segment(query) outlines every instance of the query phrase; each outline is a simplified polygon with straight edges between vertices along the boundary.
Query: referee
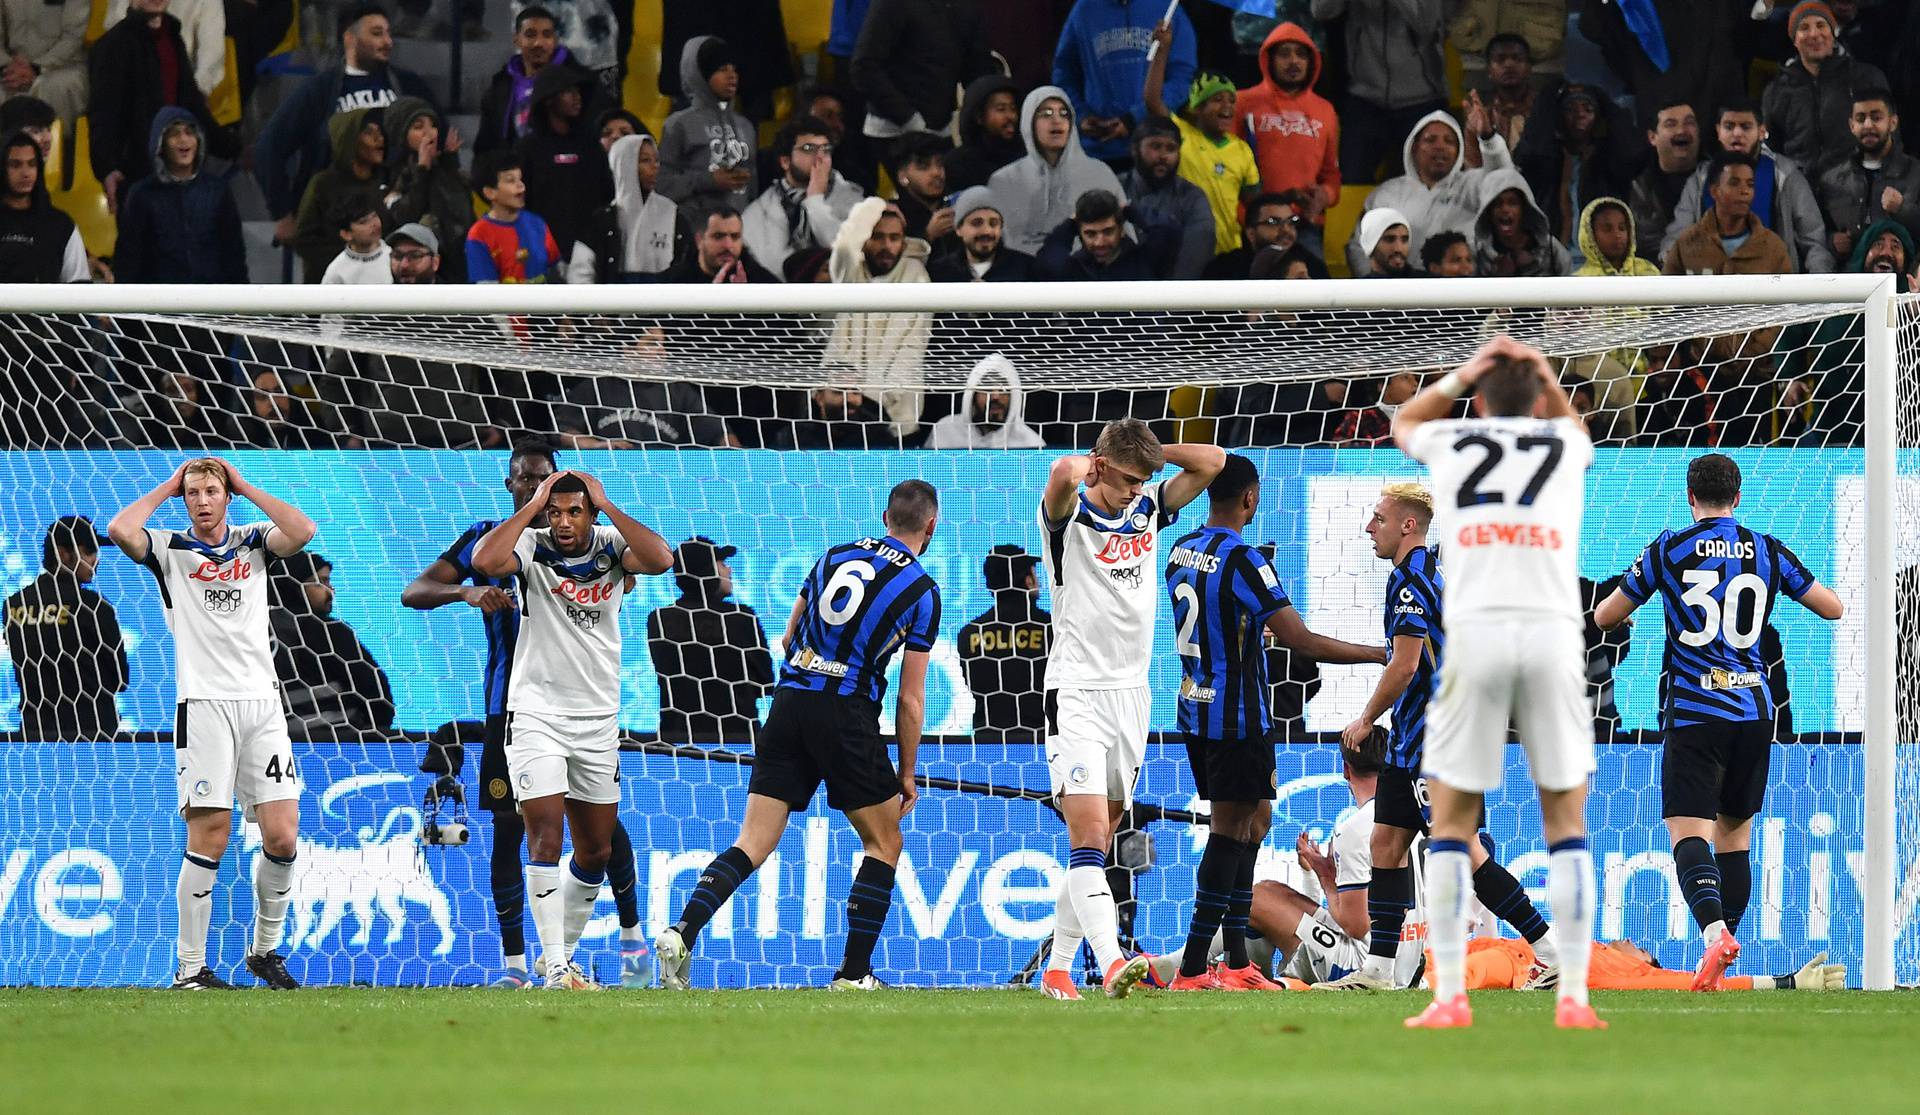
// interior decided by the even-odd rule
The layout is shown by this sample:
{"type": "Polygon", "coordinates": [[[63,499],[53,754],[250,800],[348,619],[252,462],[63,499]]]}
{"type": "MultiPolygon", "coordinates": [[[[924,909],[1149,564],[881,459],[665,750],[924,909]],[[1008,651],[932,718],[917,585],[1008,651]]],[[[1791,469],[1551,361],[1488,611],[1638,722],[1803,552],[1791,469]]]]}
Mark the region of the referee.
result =
{"type": "Polygon", "coordinates": [[[21,729],[25,739],[43,741],[94,741],[112,736],[119,725],[114,696],[128,687],[129,667],[114,607],[87,585],[95,578],[102,538],[88,518],[71,514],[54,520],[43,539],[43,572],[4,602],[5,639],[21,695],[21,729]]]}

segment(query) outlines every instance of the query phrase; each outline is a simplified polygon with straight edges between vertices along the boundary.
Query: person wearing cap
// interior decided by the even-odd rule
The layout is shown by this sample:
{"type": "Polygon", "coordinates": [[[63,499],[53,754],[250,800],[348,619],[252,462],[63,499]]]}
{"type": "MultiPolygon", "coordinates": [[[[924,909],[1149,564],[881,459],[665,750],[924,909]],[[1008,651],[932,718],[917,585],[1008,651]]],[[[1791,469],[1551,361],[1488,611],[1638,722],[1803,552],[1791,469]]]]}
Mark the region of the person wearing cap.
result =
{"type": "Polygon", "coordinates": [[[87,517],[68,514],[50,525],[42,543],[43,572],[4,602],[4,637],[20,694],[21,731],[25,739],[39,741],[98,741],[112,736],[119,727],[114,695],[127,689],[130,673],[118,619],[112,605],[88,586],[96,574],[102,538],[87,517]]]}
{"type": "Polygon", "coordinates": [[[952,207],[955,220],[955,245],[928,262],[928,272],[933,282],[1026,281],[1032,278],[1033,257],[1003,243],[1003,219],[993,193],[986,186],[973,186],[959,193],[952,207]]]}
{"type": "Polygon", "coordinates": [[[956,645],[974,702],[973,729],[975,742],[1038,742],[1045,732],[1045,678],[1051,631],[1051,615],[1039,607],[1036,568],[1041,561],[1018,544],[995,545],[984,562],[983,572],[993,605],[960,628],[956,635],[956,645]]]}
{"type": "Polygon", "coordinates": [[[1854,57],[1836,40],[1839,23],[1831,6],[1818,0],[1809,0],[1792,6],[1786,27],[1795,52],[1764,92],[1761,111],[1776,149],[1817,178],[1828,166],[1850,157],[1854,146],[1849,124],[1856,93],[1888,87],[1888,78],[1878,67],[1854,57]]]}
{"type": "Polygon", "coordinates": [[[665,119],[659,142],[661,162],[658,189],[686,211],[693,229],[702,229],[706,212],[723,207],[745,211],[756,195],[755,155],[758,134],[752,121],[733,108],[742,77],[726,40],[705,34],[688,40],[680,55],[681,84],[690,104],[665,119]]]}
{"type": "Polygon", "coordinates": [[[1198,279],[1213,257],[1216,240],[1214,215],[1206,193],[1178,173],[1183,161],[1183,133],[1165,118],[1150,116],[1133,131],[1133,168],[1122,176],[1123,191],[1135,210],[1157,218],[1177,229],[1178,240],[1175,255],[1165,277],[1173,279],[1198,279]]]}
{"type": "Polygon", "coordinates": [[[968,85],[962,100],[958,124],[959,146],[947,156],[944,166],[948,189],[957,193],[973,187],[986,185],[995,170],[1025,156],[1027,150],[1019,135],[1020,107],[1019,85],[1010,78],[994,73],[976,79],[968,85]]]}
{"type": "Polygon", "coordinates": [[[515,148],[522,161],[527,206],[546,220],[564,257],[570,255],[575,242],[589,235],[595,210],[614,201],[615,185],[607,155],[590,123],[597,108],[591,103],[598,87],[592,73],[572,63],[560,63],[543,69],[534,82],[530,128],[515,148]]]}
{"type": "Polygon", "coordinates": [[[1365,256],[1368,267],[1361,277],[1372,278],[1399,278],[1420,277],[1421,273],[1410,265],[1412,246],[1410,227],[1404,215],[1392,208],[1370,210],[1363,215],[1356,231],[1354,242],[1365,256]]]}
{"type": "Polygon", "coordinates": [[[674,551],[673,575],[682,595],[676,601],[655,610],[647,619],[647,642],[660,690],[659,736],[671,743],[752,744],[759,730],[758,701],[770,691],[775,681],[772,660],[757,613],[745,604],[729,599],[734,590],[733,571],[727,562],[739,551],[701,535],[682,542],[674,551]]]}
{"type": "Polygon", "coordinates": [[[393,284],[406,285],[436,284],[440,281],[438,272],[441,264],[438,238],[431,230],[418,223],[408,223],[397,229],[387,237],[392,280],[393,284]]]}

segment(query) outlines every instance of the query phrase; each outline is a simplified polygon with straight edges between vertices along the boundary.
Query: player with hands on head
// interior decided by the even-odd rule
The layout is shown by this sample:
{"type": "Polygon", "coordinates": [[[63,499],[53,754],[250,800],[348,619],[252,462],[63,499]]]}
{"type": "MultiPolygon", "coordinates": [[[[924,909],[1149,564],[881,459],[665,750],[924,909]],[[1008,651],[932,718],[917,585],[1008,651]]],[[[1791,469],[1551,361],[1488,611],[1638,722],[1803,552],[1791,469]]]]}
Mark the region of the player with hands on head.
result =
{"type": "Polygon", "coordinates": [[[280,697],[270,638],[267,563],[296,553],[312,541],[318,528],[307,514],[245,480],[234,465],[217,457],[186,460],[163,482],[116,514],[107,527],[111,542],[155,577],[175,643],[177,706],[174,744],[178,802],[188,835],[177,887],[178,927],[175,990],[230,989],[205,961],[217,866],[230,838],[235,799],[262,833],[262,858],[254,872],[255,927],[245,963],[250,973],[275,990],[298,988],[278,949],[289,903],[298,838],[300,783],[280,697]],[[146,524],[160,506],[178,495],[190,520],[186,530],[151,529],[146,524]],[[233,526],[227,518],[234,496],[245,498],[268,516],[266,521],[233,526]]]}
{"type": "Polygon", "coordinates": [[[1751,894],[1751,821],[1763,805],[1775,732],[1775,701],[1762,641],[1773,607],[1783,595],[1830,622],[1842,618],[1844,604],[1781,541],[1738,522],[1742,478],[1738,464],[1717,452],[1692,460],[1687,472],[1687,498],[1695,522],[1682,529],[1662,532],[1632,565],[1617,589],[1595,608],[1594,621],[1602,630],[1616,628],[1653,595],[1662,596],[1666,623],[1662,765],[1663,813],[1672,841],[1676,875],[1702,935],[1705,950],[1692,989],[1715,990],[1741,950],[1736,934],[1751,894]]]}
{"type": "Polygon", "coordinates": [[[1052,639],[1047,662],[1047,751],[1051,788],[1068,829],[1071,847],[1068,871],[1058,895],[1052,948],[1041,986],[1054,999],[1079,999],[1070,971],[1084,941],[1092,946],[1108,997],[1122,998],[1148,973],[1150,957],[1124,957],[1118,939],[1117,911],[1105,870],[1115,826],[1129,804],[1144,756],[1151,710],[1149,674],[1159,594],[1155,570],[1158,535],[1221,473],[1228,455],[1216,446],[1192,444],[1163,445],[1144,421],[1127,417],[1105,424],[1090,454],[1060,457],[1052,464],[1037,512],[1044,539],[1043,558],[1054,602],[1052,639]],[[1181,470],[1166,480],[1153,479],[1167,463],[1181,470]]]}
{"type": "Polygon", "coordinates": [[[571,958],[597,899],[611,854],[619,800],[620,612],[628,574],[659,575],[672,568],[672,553],[660,536],[612,503],[598,479],[581,471],[550,473],[512,516],[486,533],[472,551],[471,568],[482,577],[513,579],[525,609],[508,682],[505,759],[526,831],[529,857],[525,877],[542,951],[539,972],[547,987],[583,989],[595,986],[571,958]],[[573,837],[573,854],[565,872],[558,861],[568,829],[573,837]],[[595,522],[603,510],[612,526],[595,522]]]}
{"type": "Polygon", "coordinates": [[[892,488],[882,520],[887,534],[833,546],[813,566],[796,599],[783,640],[785,658],[765,727],[758,736],[745,816],[734,842],[707,866],[675,923],[655,937],[663,987],[686,990],[692,948],[708,921],[775,849],[793,813],[804,811],[823,781],[829,805],[845,815],[861,840],[863,854],[847,899],[847,935],[842,962],[829,987],[837,991],[869,991],[884,987],[872,970],[872,954],[889,912],[902,845],[901,821],[918,799],[914,773],[924,720],[925,678],[941,620],[940,588],[918,560],[933,539],[938,519],[938,493],[924,480],[906,480],[892,488]],[[886,670],[895,652],[902,653],[895,711],[898,763],[889,762],[879,725],[886,670]]]}
{"type": "Polygon", "coordinates": [[[1449,646],[1431,708],[1422,765],[1431,797],[1432,823],[1426,877],[1434,1000],[1408,1027],[1454,1028],[1472,1025],[1464,980],[1471,853],[1486,793],[1501,786],[1509,725],[1516,725],[1539,795],[1549,854],[1548,888],[1560,973],[1556,987],[1556,1026],[1574,1029],[1605,1028],[1586,999],[1596,886],[1585,821],[1587,782],[1596,765],[1592,717],[1586,694],[1584,628],[1577,567],[1584,503],[1584,473],[1594,460],[1591,440],[1544,356],[1537,350],[1499,335],[1461,366],[1402,406],[1393,421],[1396,445],[1430,469],[1437,529],[1448,558],[1442,597],[1449,646]],[[1473,392],[1477,417],[1447,419],[1459,396],[1473,392]]]}
{"type": "Polygon", "coordinates": [[[1197,869],[1195,904],[1181,964],[1170,990],[1280,990],[1248,957],[1247,935],[1257,857],[1271,823],[1276,769],[1264,633],[1270,631],[1281,645],[1320,662],[1383,664],[1384,648],[1347,643],[1308,631],[1267,559],[1241,536],[1258,513],[1261,491],[1258,470],[1249,458],[1233,453],[1208,485],[1209,517],[1205,524],[1174,542],[1164,571],[1183,676],[1178,695],[1178,721],[1198,792],[1211,806],[1209,838],[1197,869]],[[1215,934],[1220,933],[1227,958],[1218,971],[1209,968],[1215,934]]]}
{"type": "MultiPolygon", "coordinates": [[[[522,623],[513,577],[490,577],[475,571],[472,562],[478,543],[501,522],[485,518],[473,524],[402,591],[402,605],[429,611],[451,604],[465,604],[481,613],[487,650],[484,672],[485,727],[479,772],[480,807],[491,815],[490,882],[506,970],[492,986],[513,989],[532,983],[526,956],[524,924],[526,893],[520,853],[526,831],[509,774],[506,756],[508,682],[522,623]]],[[[620,922],[623,984],[639,986],[651,981],[636,891],[636,868],[630,836],[616,816],[607,871],[620,922]]],[[[544,442],[525,442],[513,449],[503,483],[517,511],[556,470],[555,452],[544,442]]]]}

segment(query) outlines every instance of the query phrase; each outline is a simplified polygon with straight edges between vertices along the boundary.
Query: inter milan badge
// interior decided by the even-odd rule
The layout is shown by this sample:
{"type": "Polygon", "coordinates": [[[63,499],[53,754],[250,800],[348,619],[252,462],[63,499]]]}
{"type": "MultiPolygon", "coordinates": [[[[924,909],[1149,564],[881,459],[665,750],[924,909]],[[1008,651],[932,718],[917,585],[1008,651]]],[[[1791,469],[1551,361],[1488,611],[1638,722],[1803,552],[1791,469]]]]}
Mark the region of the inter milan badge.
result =
{"type": "Polygon", "coordinates": [[[488,796],[494,800],[504,800],[509,792],[505,779],[495,778],[488,783],[488,796]]]}
{"type": "Polygon", "coordinates": [[[611,567],[612,559],[609,554],[602,552],[595,557],[594,564],[595,571],[604,573],[611,567]]]}
{"type": "Polygon", "coordinates": [[[1151,519],[1144,513],[1135,512],[1131,517],[1130,523],[1134,529],[1143,531],[1149,528],[1151,519]]]}

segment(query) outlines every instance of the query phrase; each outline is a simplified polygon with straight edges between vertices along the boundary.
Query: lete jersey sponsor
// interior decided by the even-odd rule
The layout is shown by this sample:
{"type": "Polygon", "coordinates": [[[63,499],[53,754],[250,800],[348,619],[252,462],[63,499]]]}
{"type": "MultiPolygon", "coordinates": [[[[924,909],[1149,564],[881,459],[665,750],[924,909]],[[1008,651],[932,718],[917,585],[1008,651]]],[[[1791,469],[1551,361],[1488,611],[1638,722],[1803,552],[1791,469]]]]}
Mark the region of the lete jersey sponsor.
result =
{"type": "Polygon", "coordinates": [[[1430,468],[1435,510],[1434,538],[1447,563],[1442,603],[1449,624],[1484,614],[1549,615],[1580,623],[1582,616],[1577,566],[1584,501],[1585,472],[1594,459],[1591,440],[1577,419],[1500,418],[1430,421],[1416,428],[1408,452],[1430,468]]]}
{"type": "Polygon", "coordinates": [[[513,550],[520,566],[516,573],[524,614],[512,663],[507,709],[574,717],[605,716],[619,712],[621,644],[619,615],[627,574],[620,562],[628,546],[617,530],[607,525],[595,525],[586,552],[574,555],[561,554],[547,528],[524,530],[513,550]]]}
{"type": "Polygon", "coordinates": [[[175,646],[177,700],[279,700],[270,637],[266,539],[272,523],[260,522],[230,527],[218,545],[208,545],[185,531],[147,529],[149,552],[142,564],[156,579],[175,646]]]}
{"type": "Polygon", "coordinates": [[[1064,520],[1050,522],[1043,504],[1037,512],[1046,539],[1042,554],[1053,599],[1053,640],[1048,659],[1047,680],[1050,688],[1117,689],[1147,686],[1160,589],[1156,553],[1158,534],[1177,518],[1163,504],[1164,481],[1149,484],[1115,516],[1097,510],[1082,492],[1064,520]]]}

